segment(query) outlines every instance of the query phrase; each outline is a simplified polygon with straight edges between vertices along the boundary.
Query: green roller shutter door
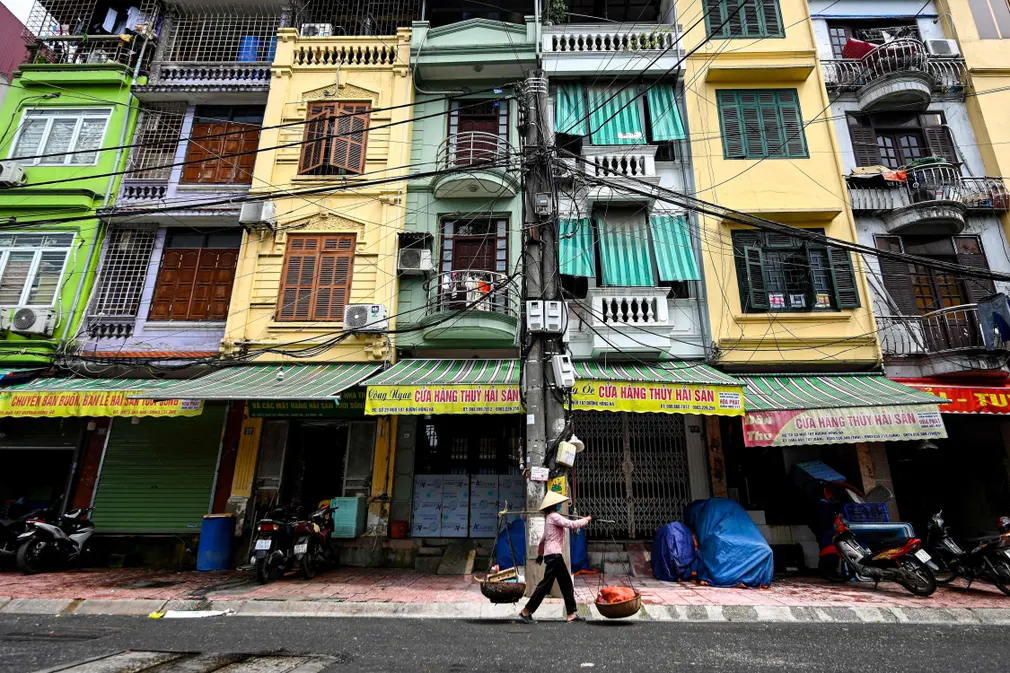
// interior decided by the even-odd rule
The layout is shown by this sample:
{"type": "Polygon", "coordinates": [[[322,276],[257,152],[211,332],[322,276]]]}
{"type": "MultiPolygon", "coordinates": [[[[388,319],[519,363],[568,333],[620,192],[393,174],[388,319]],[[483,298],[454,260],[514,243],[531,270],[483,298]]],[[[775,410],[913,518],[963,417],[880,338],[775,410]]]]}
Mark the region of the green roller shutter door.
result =
{"type": "Polygon", "coordinates": [[[143,418],[134,426],[129,418],[116,418],[111,427],[96,494],[94,520],[98,533],[191,533],[200,531],[202,518],[209,510],[225,417],[225,405],[205,405],[203,413],[197,417],[143,418]]]}

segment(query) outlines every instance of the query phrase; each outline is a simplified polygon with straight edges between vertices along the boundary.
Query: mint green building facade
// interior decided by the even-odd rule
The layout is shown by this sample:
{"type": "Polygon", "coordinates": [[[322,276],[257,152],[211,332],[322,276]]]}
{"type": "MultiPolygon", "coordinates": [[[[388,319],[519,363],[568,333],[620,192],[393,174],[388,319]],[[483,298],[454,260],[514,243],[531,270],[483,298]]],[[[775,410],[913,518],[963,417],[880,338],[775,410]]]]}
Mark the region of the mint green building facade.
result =
{"type": "Polygon", "coordinates": [[[133,70],[119,64],[51,64],[26,64],[16,73],[0,112],[0,119],[9,120],[9,126],[0,143],[0,159],[4,160],[0,183],[0,270],[0,361],[3,366],[43,366],[52,363],[57,353],[77,337],[92,289],[105,227],[98,212],[113,204],[122,176],[109,174],[124,170],[129,150],[115,149],[132,139],[138,113],[131,96],[133,70]]]}

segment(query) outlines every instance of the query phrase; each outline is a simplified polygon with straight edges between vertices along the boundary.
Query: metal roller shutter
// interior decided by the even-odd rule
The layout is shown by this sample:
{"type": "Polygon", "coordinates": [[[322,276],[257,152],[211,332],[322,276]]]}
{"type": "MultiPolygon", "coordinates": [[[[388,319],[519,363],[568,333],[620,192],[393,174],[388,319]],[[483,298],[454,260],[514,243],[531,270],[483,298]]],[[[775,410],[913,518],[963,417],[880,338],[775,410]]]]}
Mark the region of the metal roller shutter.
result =
{"type": "Polygon", "coordinates": [[[136,426],[127,418],[116,418],[112,424],[96,493],[94,519],[98,533],[192,533],[200,530],[202,518],[209,510],[225,417],[225,405],[205,405],[203,413],[197,417],[143,418],[136,426]]]}

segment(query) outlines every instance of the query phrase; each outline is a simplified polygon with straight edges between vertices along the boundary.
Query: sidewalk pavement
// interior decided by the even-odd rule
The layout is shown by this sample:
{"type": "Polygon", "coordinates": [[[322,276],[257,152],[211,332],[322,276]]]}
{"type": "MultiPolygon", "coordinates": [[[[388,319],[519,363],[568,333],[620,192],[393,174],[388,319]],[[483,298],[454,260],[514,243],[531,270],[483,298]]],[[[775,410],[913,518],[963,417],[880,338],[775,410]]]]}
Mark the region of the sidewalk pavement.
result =
{"type": "MultiPolygon", "coordinates": [[[[410,570],[347,568],[321,574],[310,582],[291,575],[266,586],[258,585],[250,573],[237,571],[193,572],[134,569],[83,569],[28,577],[13,571],[0,572],[0,615],[27,614],[119,614],[143,616],[169,611],[226,611],[238,615],[267,616],[340,616],[461,618],[509,618],[518,613],[521,605],[492,606],[482,595],[473,577],[429,575],[410,570]]],[[[663,621],[888,622],[909,622],[1010,624],[1010,600],[989,584],[977,583],[967,590],[962,583],[940,588],[931,598],[916,598],[894,583],[883,584],[875,591],[870,583],[833,584],[811,577],[778,577],[769,590],[724,589],[663,582],[650,578],[606,575],[607,585],[632,585],[643,594],[643,610],[634,618],[663,621]]],[[[602,619],[592,604],[601,581],[599,575],[576,576],[576,598],[585,617],[602,619]]],[[[548,599],[537,618],[560,619],[563,611],[560,600],[548,599]]]]}

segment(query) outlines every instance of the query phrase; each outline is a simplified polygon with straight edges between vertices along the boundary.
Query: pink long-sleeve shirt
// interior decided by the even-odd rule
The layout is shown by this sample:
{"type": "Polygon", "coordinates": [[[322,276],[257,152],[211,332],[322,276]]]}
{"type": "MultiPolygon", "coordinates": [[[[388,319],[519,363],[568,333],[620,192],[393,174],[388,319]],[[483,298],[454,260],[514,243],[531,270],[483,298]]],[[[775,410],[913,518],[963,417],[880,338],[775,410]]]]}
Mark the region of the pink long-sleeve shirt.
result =
{"type": "Polygon", "coordinates": [[[565,529],[582,529],[589,523],[589,518],[569,519],[557,512],[552,512],[546,516],[544,534],[539,545],[538,554],[544,556],[562,553],[565,536],[565,529]]]}

